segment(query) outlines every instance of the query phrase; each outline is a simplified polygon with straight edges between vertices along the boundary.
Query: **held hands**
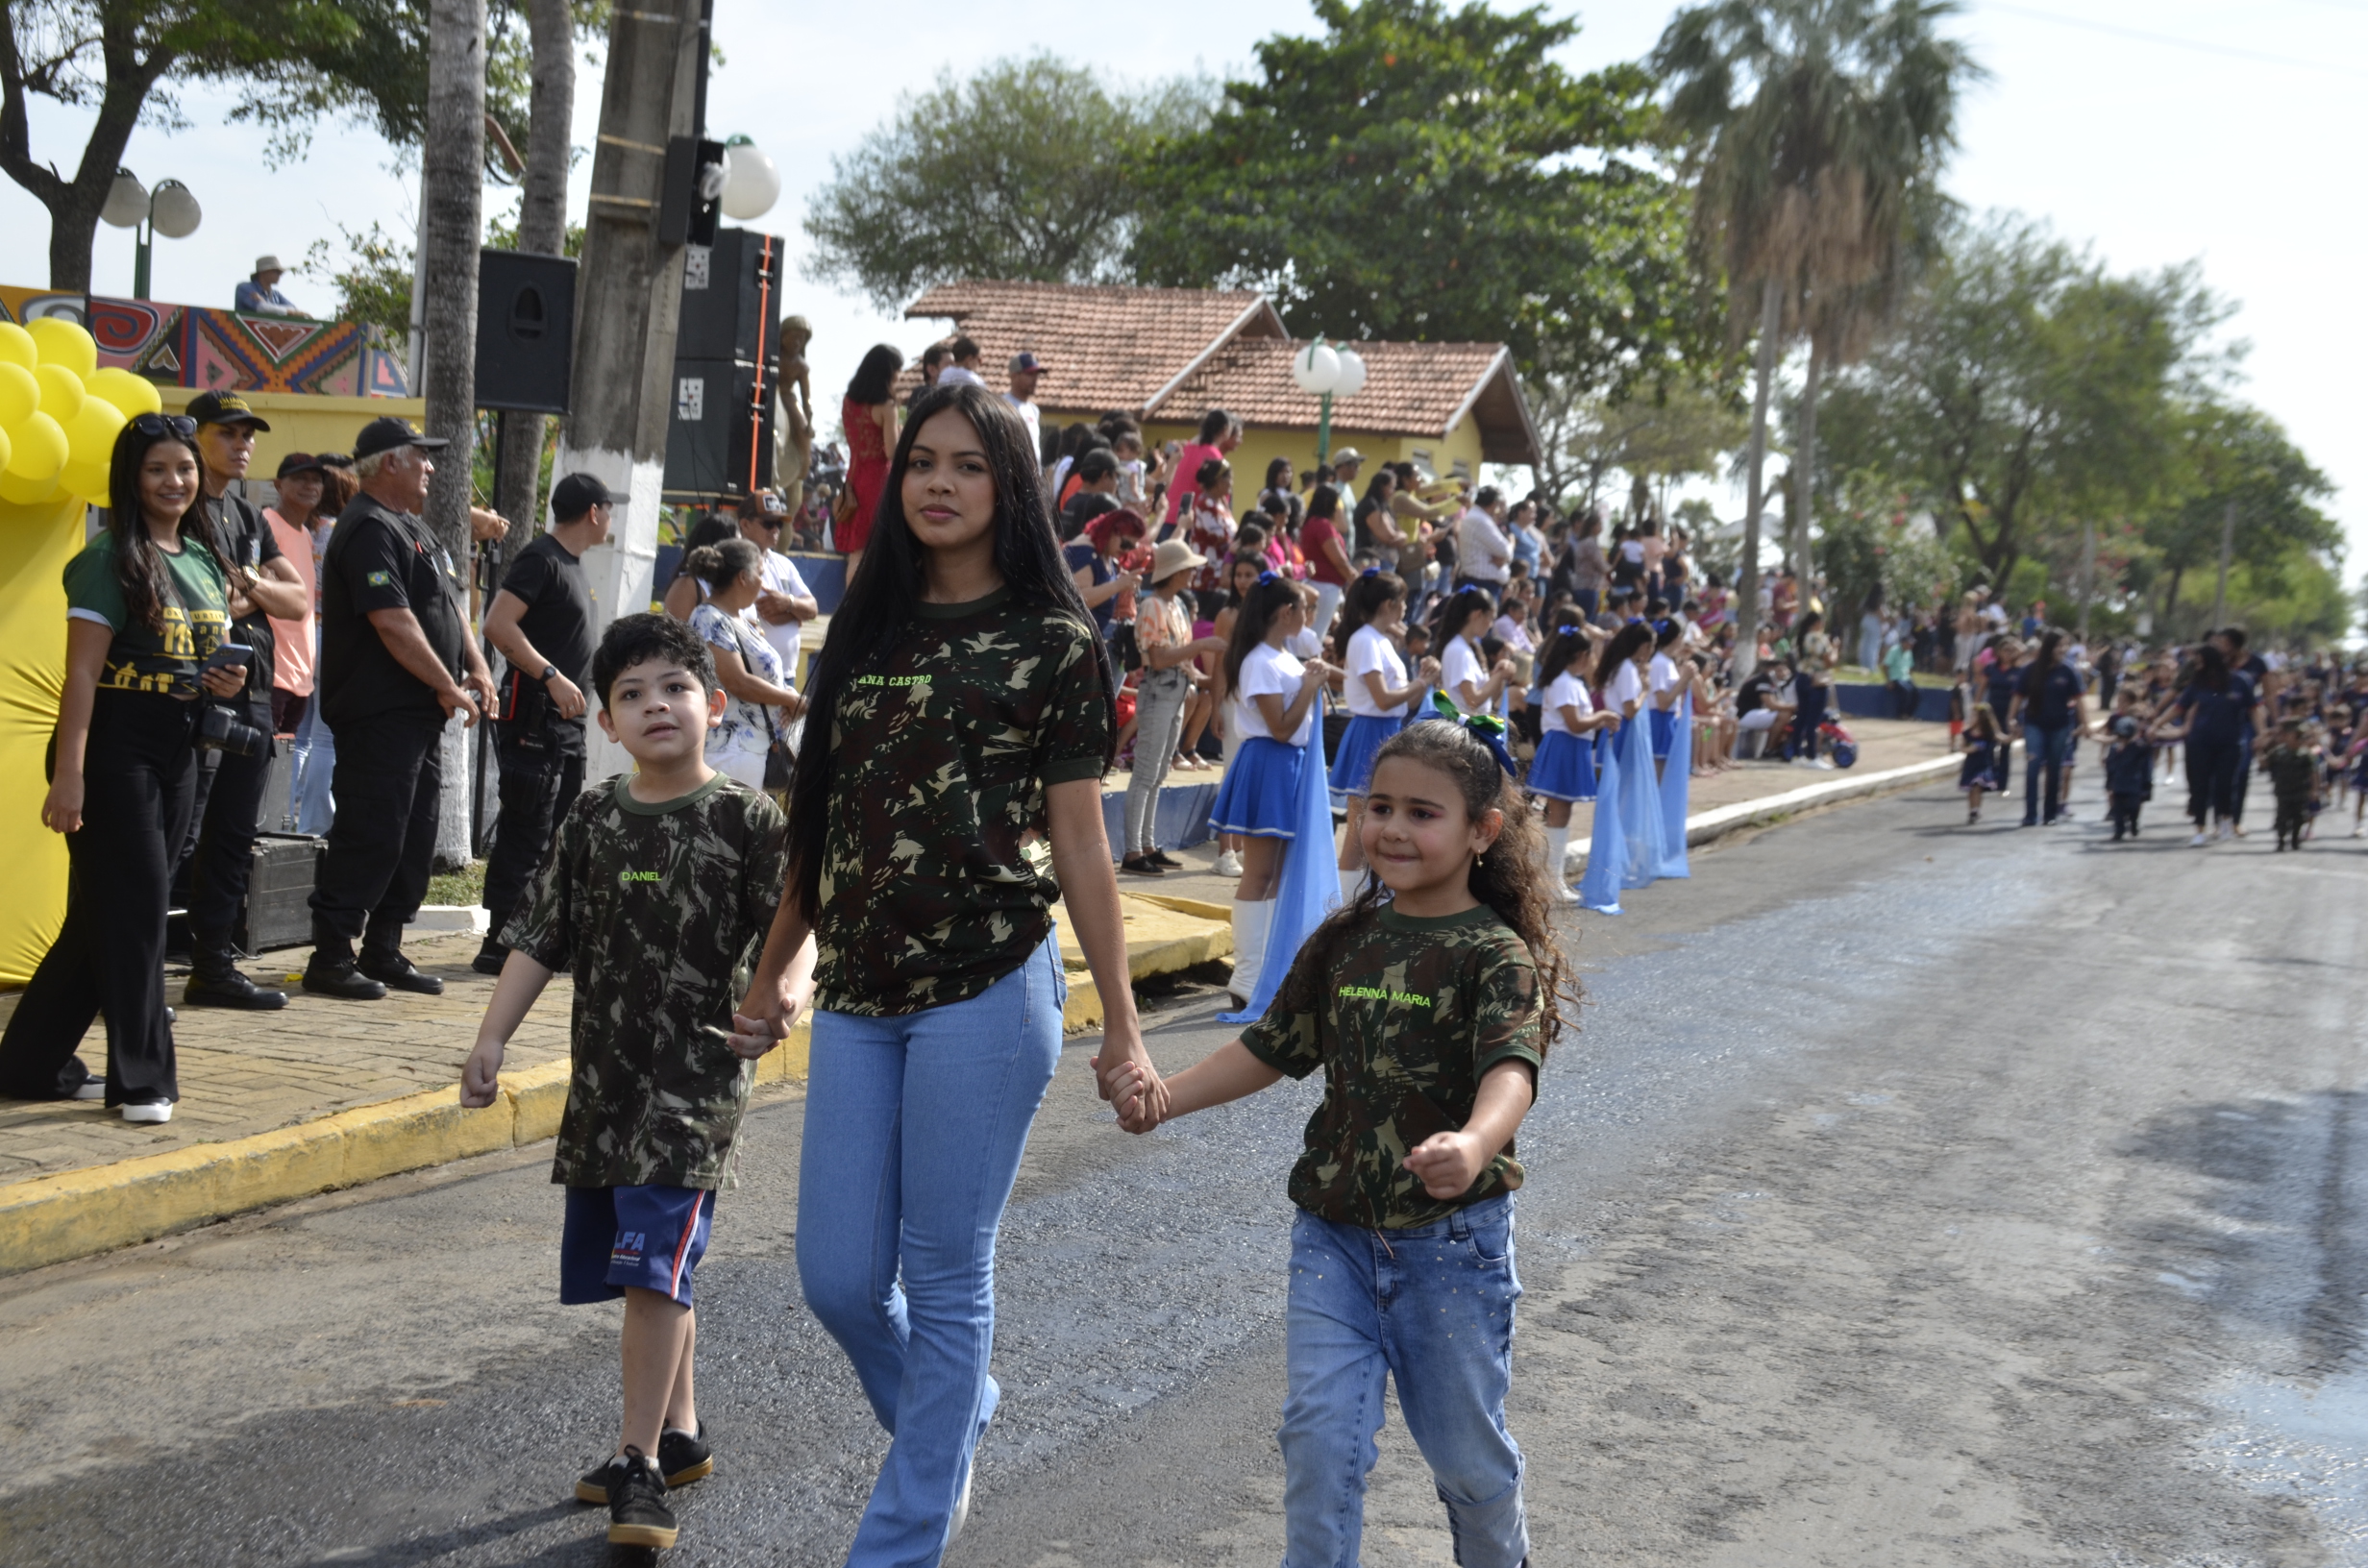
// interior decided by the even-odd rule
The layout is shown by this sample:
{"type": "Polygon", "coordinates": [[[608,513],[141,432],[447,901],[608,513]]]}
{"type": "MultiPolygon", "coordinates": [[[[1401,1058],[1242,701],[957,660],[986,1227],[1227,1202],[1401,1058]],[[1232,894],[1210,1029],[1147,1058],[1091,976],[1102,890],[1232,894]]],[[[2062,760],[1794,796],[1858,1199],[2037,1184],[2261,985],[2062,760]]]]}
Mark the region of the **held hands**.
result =
{"type": "Polygon", "coordinates": [[[1441,663],[1437,658],[1426,656],[1418,662],[1415,677],[1416,684],[1427,686],[1435,684],[1441,673],[1441,663]]]}
{"type": "Polygon", "coordinates": [[[1421,1179],[1427,1195],[1442,1200],[1456,1197],[1468,1190],[1492,1158],[1471,1134],[1460,1131],[1436,1134],[1412,1149],[1401,1164],[1421,1179]]]}
{"type": "Polygon", "coordinates": [[[1103,1098],[1110,1101],[1117,1112],[1121,1128],[1132,1134],[1146,1134],[1165,1119],[1169,1105],[1167,1089],[1146,1059],[1131,1058],[1121,1061],[1114,1071],[1100,1075],[1099,1086],[1103,1098]]]}
{"type": "Polygon", "coordinates": [[[760,999],[752,991],[733,1015],[733,1032],[725,1038],[734,1053],[752,1062],[765,1055],[790,1034],[811,1000],[812,983],[810,975],[795,983],[785,977],[774,994],[760,999]]]}
{"type": "Polygon", "coordinates": [[[1333,667],[1320,659],[1310,659],[1304,666],[1302,685],[1304,689],[1317,687],[1327,681],[1336,673],[1333,667]]]}

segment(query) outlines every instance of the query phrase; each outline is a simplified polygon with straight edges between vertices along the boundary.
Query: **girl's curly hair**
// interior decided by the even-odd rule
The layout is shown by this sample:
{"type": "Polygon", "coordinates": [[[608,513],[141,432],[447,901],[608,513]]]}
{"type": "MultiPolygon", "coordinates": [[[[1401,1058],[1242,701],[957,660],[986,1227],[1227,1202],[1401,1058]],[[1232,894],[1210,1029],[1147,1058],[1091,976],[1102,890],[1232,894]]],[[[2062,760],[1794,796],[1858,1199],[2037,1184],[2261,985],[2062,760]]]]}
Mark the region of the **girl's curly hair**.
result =
{"type": "MultiPolygon", "coordinates": [[[[1453,780],[1469,818],[1476,821],[1492,809],[1502,813],[1503,826],[1491,848],[1471,864],[1468,883],[1473,897],[1496,913],[1527,946],[1539,976],[1542,1006],[1540,1050],[1542,1055],[1562,1032],[1564,1003],[1575,1010],[1584,995],[1576,974],[1566,963],[1552,917],[1542,830],[1517,782],[1503,772],[1491,747],[1458,723],[1441,719],[1414,723],[1385,743],[1374,756],[1374,769],[1396,757],[1434,768],[1453,780]]],[[[1373,922],[1381,903],[1378,878],[1368,877],[1352,901],[1334,913],[1307,939],[1277,997],[1289,1013],[1314,1013],[1322,1006],[1325,984],[1347,939],[1373,922]]]]}

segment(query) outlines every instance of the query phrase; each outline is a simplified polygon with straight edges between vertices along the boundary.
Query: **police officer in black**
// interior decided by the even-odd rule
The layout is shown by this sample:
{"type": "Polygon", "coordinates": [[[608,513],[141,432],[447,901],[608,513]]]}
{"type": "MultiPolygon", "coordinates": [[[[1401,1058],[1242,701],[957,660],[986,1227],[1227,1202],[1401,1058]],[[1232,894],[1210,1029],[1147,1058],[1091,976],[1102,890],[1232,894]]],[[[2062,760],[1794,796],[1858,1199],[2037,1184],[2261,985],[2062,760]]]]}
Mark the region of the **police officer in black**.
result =
{"type": "Polygon", "coordinates": [[[507,660],[494,718],[500,774],[500,812],[485,874],[483,901],[492,926],[472,967],[481,973],[500,974],[508,952],[499,938],[583,782],[590,664],[596,642],[593,601],[580,558],[607,536],[613,498],[601,479],[576,472],[558,478],[552,493],[553,527],[525,547],[506,574],[484,619],[485,635],[507,660]]]}
{"type": "Polygon", "coordinates": [[[461,569],[419,517],[433,468],[427,454],[447,443],[421,435],[403,419],[388,417],[370,422],[357,437],[353,465],[362,490],[338,517],[322,567],[322,643],[317,690],[321,716],[338,737],[333,782],[336,810],[310,900],[315,948],[302,979],[307,992],[351,999],[382,998],[388,988],[440,994],[441,981],[419,971],[400,951],[401,935],[425,897],[436,837],[443,733],[452,713],[472,726],[494,696],[490,674],[467,627],[461,569]]]}
{"type": "Polygon", "coordinates": [[[201,715],[199,770],[186,905],[193,963],[183,999],[188,1005],[274,1010],[285,1006],[285,993],[258,986],[235,967],[234,935],[248,890],[259,818],[275,746],[271,706],[276,639],[268,618],[302,620],[308,589],[259,509],[229,487],[246,478],[258,432],[270,429],[236,392],[209,391],[188,403],[202,470],[200,502],[230,565],[244,569],[249,586],[233,596],[231,640],[253,649],[245,689],[232,700],[205,699],[214,714],[201,715]]]}

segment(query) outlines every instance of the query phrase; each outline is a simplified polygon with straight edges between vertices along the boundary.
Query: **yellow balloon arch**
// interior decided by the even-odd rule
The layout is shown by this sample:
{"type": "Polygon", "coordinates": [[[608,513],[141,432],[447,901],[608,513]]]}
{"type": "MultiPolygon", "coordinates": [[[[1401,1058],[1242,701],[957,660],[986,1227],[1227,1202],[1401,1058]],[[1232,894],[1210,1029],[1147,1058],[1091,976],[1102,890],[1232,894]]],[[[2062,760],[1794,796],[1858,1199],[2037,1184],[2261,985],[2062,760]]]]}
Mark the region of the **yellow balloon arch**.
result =
{"type": "Polygon", "coordinates": [[[46,317],[24,327],[0,321],[0,855],[9,867],[11,897],[0,901],[0,986],[24,984],[55,935],[63,915],[67,865],[63,841],[41,825],[37,813],[46,790],[46,749],[55,723],[64,666],[64,565],[84,546],[86,506],[106,504],[110,463],[116,435],[131,418],[162,410],[154,383],[125,370],[98,367],[95,342],[86,329],[67,321],[46,317]]]}

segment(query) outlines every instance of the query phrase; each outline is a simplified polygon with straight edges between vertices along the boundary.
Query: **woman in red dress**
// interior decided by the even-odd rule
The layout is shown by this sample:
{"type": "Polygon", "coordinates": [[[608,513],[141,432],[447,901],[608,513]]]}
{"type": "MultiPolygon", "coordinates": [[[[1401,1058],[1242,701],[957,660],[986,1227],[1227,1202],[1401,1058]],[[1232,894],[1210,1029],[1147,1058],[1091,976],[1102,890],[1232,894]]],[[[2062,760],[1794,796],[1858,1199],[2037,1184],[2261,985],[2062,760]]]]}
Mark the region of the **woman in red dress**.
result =
{"type": "Polygon", "coordinates": [[[852,515],[833,525],[833,546],[846,555],[846,579],[853,579],[887,481],[891,454],[900,436],[900,412],[893,396],[893,384],[904,359],[897,348],[882,344],[868,352],[849,384],[841,409],[849,457],[848,483],[853,497],[852,515]]]}

